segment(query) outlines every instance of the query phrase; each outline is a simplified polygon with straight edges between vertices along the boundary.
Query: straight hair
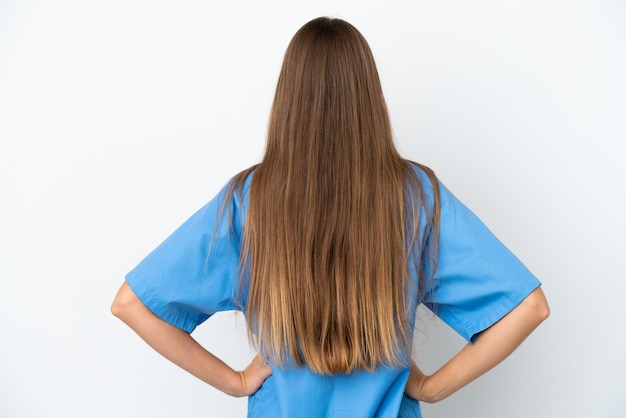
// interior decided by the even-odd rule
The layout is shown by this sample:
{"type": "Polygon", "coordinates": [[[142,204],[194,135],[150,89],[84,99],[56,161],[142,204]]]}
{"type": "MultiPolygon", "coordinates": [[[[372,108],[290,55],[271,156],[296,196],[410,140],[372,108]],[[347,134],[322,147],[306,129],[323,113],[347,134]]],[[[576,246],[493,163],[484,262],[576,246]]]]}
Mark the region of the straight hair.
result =
{"type": "Polygon", "coordinates": [[[373,55],[365,39],[356,28],[341,19],[319,18],[307,23],[295,34],[286,51],[270,115],[265,153],[261,162],[237,174],[231,182],[225,202],[229,202],[251,174],[248,212],[240,245],[240,277],[237,298],[246,315],[249,338],[275,365],[305,366],[319,374],[348,373],[357,370],[373,370],[380,366],[406,366],[410,363],[412,332],[408,319],[412,292],[424,292],[435,268],[439,218],[439,198],[437,180],[431,169],[402,159],[394,145],[389,117],[373,55]],[[417,165],[432,185],[433,197],[430,204],[413,165],[417,165]],[[418,284],[411,280],[411,270],[418,275],[418,284]]]}

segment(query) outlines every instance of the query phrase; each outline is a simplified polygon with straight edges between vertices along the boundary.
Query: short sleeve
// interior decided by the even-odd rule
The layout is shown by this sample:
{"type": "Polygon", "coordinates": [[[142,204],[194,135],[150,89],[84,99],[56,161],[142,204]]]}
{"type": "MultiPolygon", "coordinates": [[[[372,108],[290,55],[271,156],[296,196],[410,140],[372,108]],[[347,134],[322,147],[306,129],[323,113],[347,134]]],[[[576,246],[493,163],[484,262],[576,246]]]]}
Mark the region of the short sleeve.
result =
{"type": "Polygon", "coordinates": [[[189,333],[198,325],[218,311],[235,309],[234,296],[238,274],[239,262],[239,244],[240,222],[237,222],[241,213],[237,196],[222,210],[226,190],[226,186],[213,199],[194,214],[134,268],[126,276],[126,282],[142,302],[154,313],[167,322],[189,333]],[[229,220],[233,220],[233,228],[229,228],[229,220]]]}
{"type": "Polygon", "coordinates": [[[541,284],[538,280],[522,263],[480,220],[477,216],[461,202],[444,186],[440,184],[441,210],[437,269],[432,283],[434,291],[425,293],[428,299],[423,303],[468,341],[473,341],[476,334],[488,328],[513,309],[541,284]]]}

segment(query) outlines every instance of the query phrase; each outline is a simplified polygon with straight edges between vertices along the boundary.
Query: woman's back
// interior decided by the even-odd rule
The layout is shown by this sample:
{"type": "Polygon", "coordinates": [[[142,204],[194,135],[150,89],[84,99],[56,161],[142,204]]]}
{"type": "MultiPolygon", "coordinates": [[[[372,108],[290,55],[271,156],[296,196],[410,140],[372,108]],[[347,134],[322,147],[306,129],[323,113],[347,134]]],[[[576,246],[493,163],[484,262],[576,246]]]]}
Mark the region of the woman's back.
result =
{"type": "MultiPolygon", "coordinates": [[[[262,351],[279,366],[287,360],[323,374],[346,373],[360,369],[372,370],[381,365],[396,366],[409,364],[411,333],[406,320],[409,310],[407,292],[411,288],[408,269],[410,257],[421,257],[423,246],[418,225],[424,199],[421,183],[411,166],[400,157],[394,146],[387,110],[373,57],[365,40],[355,28],[343,20],[320,18],[308,23],[296,33],[286,52],[270,118],[266,151],[262,162],[255,167],[250,192],[250,207],[243,236],[242,263],[245,267],[247,318],[251,337],[258,342],[262,351]]],[[[436,225],[438,203],[435,199],[427,230],[436,225]]],[[[248,169],[235,178],[234,187],[241,184],[249,173],[248,169]]],[[[431,182],[436,182],[433,174],[428,171],[431,182]]]]}
{"type": "Polygon", "coordinates": [[[309,22],[294,37],[284,58],[269,125],[266,151],[262,162],[238,174],[223,189],[128,274],[112,310],[159,352],[212,386],[234,396],[249,396],[249,417],[420,417],[418,399],[433,401],[449,395],[505,358],[544,317],[547,308],[537,280],[478,219],[439,182],[430,169],[400,158],[393,144],[389,119],[372,54],[360,33],[345,21],[322,18],[309,22]],[[241,372],[234,371],[194,341],[189,334],[215,312],[236,309],[245,312],[250,338],[261,353],[241,372]],[[411,360],[415,311],[420,302],[433,310],[471,344],[431,377],[423,375],[411,360]]]}

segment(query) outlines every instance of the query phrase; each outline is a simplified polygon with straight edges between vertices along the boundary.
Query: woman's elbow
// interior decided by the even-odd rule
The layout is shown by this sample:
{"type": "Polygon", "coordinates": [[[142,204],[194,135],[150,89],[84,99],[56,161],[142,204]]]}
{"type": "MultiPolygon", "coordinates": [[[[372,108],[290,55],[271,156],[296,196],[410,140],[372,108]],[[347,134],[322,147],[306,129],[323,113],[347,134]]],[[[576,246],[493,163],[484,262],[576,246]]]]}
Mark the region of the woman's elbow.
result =
{"type": "Polygon", "coordinates": [[[113,315],[123,320],[127,313],[132,310],[132,308],[139,300],[135,294],[125,281],[117,293],[110,308],[113,315]]]}
{"type": "Polygon", "coordinates": [[[541,287],[539,287],[531,293],[525,300],[524,303],[528,309],[532,312],[538,323],[542,322],[549,317],[550,313],[550,308],[544,293],[541,287]]]}

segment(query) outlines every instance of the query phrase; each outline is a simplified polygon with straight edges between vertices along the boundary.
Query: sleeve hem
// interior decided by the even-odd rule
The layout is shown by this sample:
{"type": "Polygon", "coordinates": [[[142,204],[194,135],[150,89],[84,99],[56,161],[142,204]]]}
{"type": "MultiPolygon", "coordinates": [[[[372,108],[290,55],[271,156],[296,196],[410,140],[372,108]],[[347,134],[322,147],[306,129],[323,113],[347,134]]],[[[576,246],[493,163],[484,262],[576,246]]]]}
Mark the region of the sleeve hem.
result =
{"type": "Polygon", "coordinates": [[[482,317],[473,323],[469,324],[462,328],[459,332],[464,339],[470,343],[474,343],[478,334],[487,329],[496,323],[519,305],[528,295],[541,286],[541,283],[533,277],[528,279],[513,293],[507,296],[488,316],[482,317]]]}
{"type": "Polygon", "coordinates": [[[161,302],[155,296],[150,293],[149,289],[142,287],[140,283],[134,283],[133,277],[131,273],[126,275],[125,280],[131,289],[142,303],[154,314],[162,320],[190,334],[194,331],[197,325],[192,319],[180,315],[170,309],[161,302]]]}

